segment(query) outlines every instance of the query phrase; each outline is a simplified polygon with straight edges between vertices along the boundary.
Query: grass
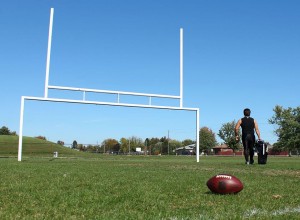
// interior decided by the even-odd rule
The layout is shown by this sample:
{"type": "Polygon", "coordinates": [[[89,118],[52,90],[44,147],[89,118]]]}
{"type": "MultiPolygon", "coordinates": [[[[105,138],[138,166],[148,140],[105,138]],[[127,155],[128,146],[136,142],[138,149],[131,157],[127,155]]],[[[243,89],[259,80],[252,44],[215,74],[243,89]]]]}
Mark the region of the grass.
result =
{"type": "Polygon", "coordinates": [[[0,158],[0,219],[170,219],[174,220],[181,219],[299,219],[300,211],[300,157],[289,158],[269,157],[267,165],[261,165],[245,166],[242,157],[201,157],[198,164],[195,157],[183,156],[123,156],[97,155],[97,157],[78,157],[52,158],[26,157],[22,162],[18,162],[16,158],[0,158]],[[227,173],[237,176],[244,184],[244,190],[235,195],[222,195],[212,194],[206,186],[206,181],[211,177],[220,173],[227,173]]]}

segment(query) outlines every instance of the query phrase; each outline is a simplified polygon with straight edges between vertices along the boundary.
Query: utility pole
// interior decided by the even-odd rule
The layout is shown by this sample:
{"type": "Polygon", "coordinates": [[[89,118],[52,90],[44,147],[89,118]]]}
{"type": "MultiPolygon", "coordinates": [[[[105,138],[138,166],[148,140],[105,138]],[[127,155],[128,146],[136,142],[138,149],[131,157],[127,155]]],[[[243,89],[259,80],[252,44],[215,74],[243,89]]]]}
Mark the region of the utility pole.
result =
{"type": "Polygon", "coordinates": [[[168,156],[169,154],[169,129],[168,131],[168,156]]]}
{"type": "Polygon", "coordinates": [[[147,155],[147,137],[145,140],[145,144],[144,155],[147,155]]]}

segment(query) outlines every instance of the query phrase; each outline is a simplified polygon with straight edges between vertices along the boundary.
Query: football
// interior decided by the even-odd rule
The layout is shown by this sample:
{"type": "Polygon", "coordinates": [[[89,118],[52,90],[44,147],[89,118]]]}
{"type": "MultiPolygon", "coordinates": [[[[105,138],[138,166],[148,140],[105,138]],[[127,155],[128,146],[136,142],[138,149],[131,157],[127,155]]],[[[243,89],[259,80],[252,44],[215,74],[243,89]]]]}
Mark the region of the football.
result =
{"type": "Polygon", "coordinates": [[[222,194],[232,194],[240,192],[242,189],[243,191],[243,183],[236,177],[232,175],[226,174],[218,174],[218,175],[211,177],[207,182],[207,186],[213,193],[222,194]]]}

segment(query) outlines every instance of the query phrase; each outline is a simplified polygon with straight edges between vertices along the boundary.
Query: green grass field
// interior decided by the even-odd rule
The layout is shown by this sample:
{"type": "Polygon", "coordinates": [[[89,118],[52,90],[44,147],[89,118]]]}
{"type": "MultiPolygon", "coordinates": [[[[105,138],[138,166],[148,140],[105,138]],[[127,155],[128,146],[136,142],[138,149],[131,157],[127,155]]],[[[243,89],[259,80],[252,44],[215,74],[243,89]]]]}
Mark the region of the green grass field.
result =
{"type": "Polygon", "coordinates": [[[300,157],[268,157],[268,165],[260,165],[246,166],[242,157],[201,157],[198,164],[195,157],[185,156],[117,156],[82,153],[77,157],[69,153],[62,158],[40,157],[44,154],[32,154],[24,157],[22,162],[18,162],[16,157],[0,157],[0,193],[0,219],[168,219],[172,220],[187,219],[300,219],[300,157]],[[212,194],[206,186],[206,181],[211,177],[220,173],[225,173],[237,176],[244,183],[244,190],[234,195],[222,195],[212,194]],[[81,158],[81,154],[87,155],[81,158]]]}

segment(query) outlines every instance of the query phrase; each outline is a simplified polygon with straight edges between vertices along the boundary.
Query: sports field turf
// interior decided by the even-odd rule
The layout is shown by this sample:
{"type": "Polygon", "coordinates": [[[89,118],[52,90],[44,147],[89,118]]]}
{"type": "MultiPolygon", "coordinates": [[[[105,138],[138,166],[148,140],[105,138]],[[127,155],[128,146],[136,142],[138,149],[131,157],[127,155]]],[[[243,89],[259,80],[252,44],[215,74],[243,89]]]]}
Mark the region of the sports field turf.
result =
{"type": "Polygon", "coordinates": [[[300,157],[295,157],[268,157],[268,165],[258,165],[248,166],[244,164],[242,157],[201,157],[198,164],[195,157],[185,156],[122,156],[100,155],[95,157],[74,157],[56,158],[24,157],[22,162],[18,162],[16,158],[0,158],[0,193],[0,219],[174,219],[296,219],[300,219],[300,157]],[[244,190],[235,195],[222,195],[212,194],[206,186],[206,182],[210,177],[222,173],[231,174],[238,177],[244,184],[244,190]]]}

